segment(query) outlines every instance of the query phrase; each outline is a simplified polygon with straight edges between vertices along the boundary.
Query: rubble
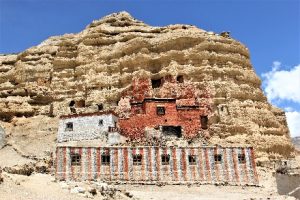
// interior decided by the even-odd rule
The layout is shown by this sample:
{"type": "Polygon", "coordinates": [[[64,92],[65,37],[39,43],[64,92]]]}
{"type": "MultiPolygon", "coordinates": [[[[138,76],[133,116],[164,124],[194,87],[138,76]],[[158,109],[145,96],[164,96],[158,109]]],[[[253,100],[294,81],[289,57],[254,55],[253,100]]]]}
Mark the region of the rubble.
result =
{"type": "Polygon", "coordinates": [[[99,181],[95,182],[73,182],[69,181],[67,182],[60,182],[61,188],[67,190],[72,194],[75,194],[83,196],[89,198],[95,198],[93,197],[99,198],[99,195],[103,198],[108,200],[113,199],[131,199],[135,200],[134,195],[129,192],[114,185],[108,185],[107,183],[99,181]]]}

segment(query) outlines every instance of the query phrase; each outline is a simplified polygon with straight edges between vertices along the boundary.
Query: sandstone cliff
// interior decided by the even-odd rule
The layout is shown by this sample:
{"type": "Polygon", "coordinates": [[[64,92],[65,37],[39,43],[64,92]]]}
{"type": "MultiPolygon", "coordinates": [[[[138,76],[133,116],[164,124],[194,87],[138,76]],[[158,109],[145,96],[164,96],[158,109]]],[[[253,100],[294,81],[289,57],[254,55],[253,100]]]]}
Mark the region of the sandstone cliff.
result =
{"type": "Polygon", "coordinates": [[[7,143],[20,152],[37,157],[42,157],[44,153],[50,151],[55,142],[57,119],[58,115],[71,113],[70,107],[75,106],[77,112],[93,112],[99,109],[115,109],[121,98],[121,94],[131,86],[133,78],[145,76],[152,78],[158,78],[168,75],[182,75],[187,83],[191,83],[200,90],[207,87],[211,95],[211,105],[212,110],[209,116],[209,123],[210,143],[225,145],[249,144],[255,146],[258,159],[286,157],[293,155],[293,148],[291,142],[284,112],[268,103],[260,87],[261,81],[254,71],[250,61],[249,51],[244,45],[225,34],[217,34],[205,31],[191,25],[172,25],[164,27],[153,27],[135,19],[125,12],[107,16],[99,20],[94,21],[80,33],[51,37],[39,45],[14,55],[0,55],[0,110],[1,126],[5,128],[7,143]]]}

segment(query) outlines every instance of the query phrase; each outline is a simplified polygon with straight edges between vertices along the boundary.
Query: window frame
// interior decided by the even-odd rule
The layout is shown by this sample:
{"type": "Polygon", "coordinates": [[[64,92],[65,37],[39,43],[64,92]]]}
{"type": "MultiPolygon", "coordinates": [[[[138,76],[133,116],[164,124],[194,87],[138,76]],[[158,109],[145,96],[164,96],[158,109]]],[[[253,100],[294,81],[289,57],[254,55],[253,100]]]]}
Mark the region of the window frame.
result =
{"type": "Polygon", "coordinates": [[[245,164],[246,162],[246,157],[244,153],[239,153],[238,156],[238,163],[241,164],[245,164]],[[241,158],[242,158],[242,159],[241,160],[241,158]]]}
{"type": "Polygon", "coordinates": [[[108,166],[110,165],[110,157],[111,159],[110,154],[104,153],[102,154],[101,155],[101,165],[108,166]]]}
{"type": "Polygon", "coordinates": [[[170,155],[168,154],[162,154],[161,157],[161,161],[162,165],[169,165],[170,163],[170,155]]]}
{"type": "Polygon", "coordinates": [[[221,164],[223,159],[222,156],[222,154],[214,154],[214,162],[217,164],[221,164]]]}
{"type": "Polygon", "coordinates": [[[73,122],[68,122],[65,124],[65,131],[73,131],[74,130],[74,125],[73,122]],[[70,125],[71,125],[71,126],[70,125]],[[70,126],[70,127],[69,127],[70,126]]]}
{"type": "Polygon", "coordinates": [[[132,157],[133,165],[140,166],[138,165],[142,165],[142,161],[143,157],[141,154],[133,154],[132,157]]]}
{"type": "Polygon", "coordinates": [[[70,156],[71,162],[71,166],[81,166],[81,155],[78,153],[71,153],[70,156]]]}
{"type": "Polygon", "coordinates": [[[156,109],[156,114],[161,116],[166,114],[166,110],[164,106],[157,106],[156,109]]]}
{"type": "Polygon", "coordinates": [[[197,165],[197,156],[195,155],[188,155],[188,159],[189,165],[197,165]]]}

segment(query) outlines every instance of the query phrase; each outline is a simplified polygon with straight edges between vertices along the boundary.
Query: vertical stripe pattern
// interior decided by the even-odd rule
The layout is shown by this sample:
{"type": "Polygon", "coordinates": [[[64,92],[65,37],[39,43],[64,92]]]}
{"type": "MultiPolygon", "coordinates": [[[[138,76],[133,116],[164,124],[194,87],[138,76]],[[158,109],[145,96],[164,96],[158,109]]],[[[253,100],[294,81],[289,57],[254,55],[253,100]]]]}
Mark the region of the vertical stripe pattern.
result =
{"type": "Polygon", "coordinates": [[[153,183],[158,182],[171,183],[211,183],[222,182],[237,185],[258,185],[258,176],[256,170],[254,154],[253,148],[249,147],[240,148],[236,147],[230,147],[226,148],[218,147],[57,147],[55,161],[55,175],[57,180],[97,180],[127,182],[134,182],[153,183]],[[79,164],[74,164],[71,158],[71,154],[80,154],[79,164]],[[137,162],[137,156],[134,160],[134,155],[141,155],[141,160],[137,162]],[[166,158],[162,163],[162,157],[166,158]],[[108,156],[105,158],[101,157],[104,155],[108,156]],[[166,157],[170,158],[168,163],[166,157]],[[242,156],[246,159],[241,160],[242,156]]]}

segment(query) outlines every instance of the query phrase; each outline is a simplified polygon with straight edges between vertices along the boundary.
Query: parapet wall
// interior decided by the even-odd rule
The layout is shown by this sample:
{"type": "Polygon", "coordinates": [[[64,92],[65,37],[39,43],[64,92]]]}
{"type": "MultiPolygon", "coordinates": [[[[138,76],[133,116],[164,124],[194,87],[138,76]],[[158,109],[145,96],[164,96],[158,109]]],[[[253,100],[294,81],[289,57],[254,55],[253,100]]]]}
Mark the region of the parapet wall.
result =
{"type": "Polygon", "coordinates": [[[98,180],[113,181],[131,183],[147,183],[151,184],[156,183],[178,184],[195,183],[205,184],[222,183],[227,183],[233,185],[258,185],[258,178],[257,174],[253,148],[247,147],[243,148],[233,147],[226,148],[214,147],[183,147],[179,148],[175,147],[57,147],[56,152],[55,166],[56,170],[56,179],[61,180],[98,180]],[[80,159],[80,163],[74,166],[70,155],[79,155],[80,159]],[[109,155],[109,164],[104,165],[102,155],[109,155]],[[166,156],[170,158],[168,162],[163,163],[162,156],[166,156]],[[239,155],[244,155],[244,161],[240,162],[239,155]],[[137,156],[141,156],[140,162],[136,160],[137,156]],[[190,159],[191,155],[194,159],[190,159]]]}

